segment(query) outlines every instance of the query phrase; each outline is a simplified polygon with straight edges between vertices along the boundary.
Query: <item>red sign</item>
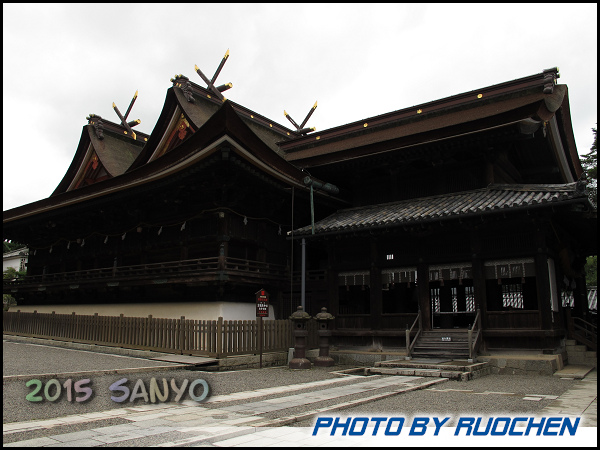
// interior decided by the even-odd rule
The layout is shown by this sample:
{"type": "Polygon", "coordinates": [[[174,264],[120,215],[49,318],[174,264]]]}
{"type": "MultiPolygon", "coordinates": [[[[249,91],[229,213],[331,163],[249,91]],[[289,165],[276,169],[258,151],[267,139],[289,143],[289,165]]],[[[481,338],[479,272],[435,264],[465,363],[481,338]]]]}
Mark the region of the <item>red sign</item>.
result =
{"type": "Polygon", "coordinates": [[[269,317],[269,294],[263,289],[262,289],[256,293],[256,317],[269,317]]]}

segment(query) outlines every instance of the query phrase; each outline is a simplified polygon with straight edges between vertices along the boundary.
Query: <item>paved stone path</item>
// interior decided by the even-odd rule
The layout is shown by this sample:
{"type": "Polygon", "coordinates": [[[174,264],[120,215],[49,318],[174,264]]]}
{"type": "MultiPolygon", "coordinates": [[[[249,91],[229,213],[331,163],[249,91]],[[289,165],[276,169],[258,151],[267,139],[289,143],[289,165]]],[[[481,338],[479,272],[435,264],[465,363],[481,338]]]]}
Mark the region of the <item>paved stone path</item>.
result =
{"type": "Polygon", "coordinates": [[[225,440],[255,432],[263,427],[281,426],[324,413],[416,389],[424,388],[446,381],[445,379],[424,379],[420,377],[385,377],[373,376],[347,386],[331,386],[348,378],[333,379],[218,396],[209,399],[206,403],[238,402],[242,400],[251,400],[261,396],[280,395],[279,397],[217,408],[209,408],[192,401],[185,401],[180,404],[150,404],[51,419],[4,424],[3,431],[4,436],[19,433],[43,432],[44,436],[12,442],[3,446],[98,446],[106,444],[124,443],[128,441],[127,445],[144,446],[148,445],[175,446],[194,444],[208,444],[221,440],[225,440]],[[329,405],[289,417],[281,416],[271,420],[263,415],[302,405],[318,404],[327,401],[329,405]],[[66,426],[85,425],[95,424],[99,426],[75,432],[62,432],[66,426]],[[124,419],[127,423],[116,425],[101,426],[103,421],[116,418],[124,419]],[[296,390],[306,389],[308,384],[316,390],[310,393],[286,395],[296,390]],[[358,399],[345,401],[344,397],[369,394],[358,399]]]}
{"type": "MultiPolygon", "coordinates": [[[[313,427],[290,427],[286,425],[321,415],[336,416],[336,411],[417,389],[429,388],[443,391],[445,379],[397,376],[389,376],[355,377],[359,382],[344,386],[337,385],[348,378],[332,379],[216,396],[201,404],[188,400],[181,403],[147,404],[52,419],[3,424],[3,434],[8,446],[38,446],[42,447],[69,446],[251,446],[375,446],[381,442],[368,439],[369,432],[362,436],[332,436],[325,432],[317,436],[312,436],[313,427]],[[310,406],[303,413],[285,417],[285,410],[298,405],[310,406]],[[308,387],[315,388],[312,392],[300,394],[293,393],[308,387]],[[268,417],[277,411],[276,418],[268,417]]],[[[581,417],[583,427],[597,427],[597,377],[594,371],[542,410],[541,415],[581,417]]],[[[586,437],[585,441],[577,441],[578,445],[595,445],[598,441],[586,437]]],[[[508,392],[490,392],[478,393],[480,395],[515,395],[508,392]]],[[[535,400],[549,397],[542,395],[528,395],[522,400],[535,400]]],[[[386,445],[398,445],[398,441],[387,439],[386,445]]],[[[578,429],[580,435],[587,430],[578,429]]]]}
{"type": "Polygon", "coordinates": [[[577,385],[566,392],[543,410],[544,414],[555,416],[562,416],[581,417],[582,426],[589,427],[597,427],[597,372],[593,371],[577,384],[577,385]]]}

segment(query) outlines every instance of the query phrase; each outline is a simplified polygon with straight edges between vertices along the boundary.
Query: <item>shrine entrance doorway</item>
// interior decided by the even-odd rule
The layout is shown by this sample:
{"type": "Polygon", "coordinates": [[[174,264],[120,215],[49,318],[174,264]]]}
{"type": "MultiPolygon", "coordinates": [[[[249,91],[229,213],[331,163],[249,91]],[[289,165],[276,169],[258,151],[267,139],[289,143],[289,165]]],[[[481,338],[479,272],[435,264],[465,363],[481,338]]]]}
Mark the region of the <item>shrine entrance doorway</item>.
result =
{"type": "Polygon", "coordinates": [[[429,273],[429,286],[431,310],[432,329],[440,329],[467,328],[473,323],[476,313],[474,290],[471,272],[471,266],[463,266],[454,265],[446,266],[431,267],[429,273]]]}

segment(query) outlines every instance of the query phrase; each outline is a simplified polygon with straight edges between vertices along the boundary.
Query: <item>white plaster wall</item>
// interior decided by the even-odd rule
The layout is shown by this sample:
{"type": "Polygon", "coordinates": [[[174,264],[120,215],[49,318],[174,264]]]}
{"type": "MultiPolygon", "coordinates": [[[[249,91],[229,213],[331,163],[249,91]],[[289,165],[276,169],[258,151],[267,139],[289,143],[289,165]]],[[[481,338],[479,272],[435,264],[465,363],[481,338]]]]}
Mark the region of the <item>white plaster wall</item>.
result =
{"type": "MultiPolygon", "coordinates": [[[[50,313],[54,311],[58,314],[70,314],[74,312],[81,315],[92,315],[96,313],[105,316],[118,316],[122,314],[129,317],[146,317],[150,315],[156,318],[173,318],[178,319],[184,315],[186,319],[203,320],[217,320],[220,316],[225,320],[256,320],[256,306],[252,303],[224,302],[174,302],[172,303],[155,303],[141,304],[137,303],[72,305],[52,305],[18,306],[11,308],[11,311],[33,312],[35,310],[40,313],[50,313]]],[[[273,306],[269,305],[269,319],[275,318],[273,306]]]]}
{"type": "Polygon", "coordinates": [[[3,271],[7,270],[10,266],[18,271],[21,270],[22,261],[26,262],[28,257],[24,257],[20,255],[13,255],[11,256],[5,256],[3,259],[3,271]]]}

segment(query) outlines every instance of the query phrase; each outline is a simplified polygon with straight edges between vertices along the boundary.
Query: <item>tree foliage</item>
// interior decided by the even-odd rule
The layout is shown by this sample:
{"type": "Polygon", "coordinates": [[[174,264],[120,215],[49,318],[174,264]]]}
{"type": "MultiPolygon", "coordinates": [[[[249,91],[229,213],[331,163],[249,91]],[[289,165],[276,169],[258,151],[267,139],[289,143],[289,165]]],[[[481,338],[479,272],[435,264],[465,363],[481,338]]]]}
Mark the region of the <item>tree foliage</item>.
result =
{"type": "Polygon", "coordinates": [[[590,191],[590,196],[594,204],[597,205],[597,132],[596,128],[592,128],[593,133],[594,137],[593,143],[589,153],[582,156],[581,161],[583,168],[585,171],[589,182],[588,187],[590,191]]]}
{"type": "Polygon", "coordinates": [[[597,255],[589,256],[586,261],[586,286],[597,286],[597,255]]]}
{"type": "Polygon", "coordinates": [[[21,277],[25,277],[27,272],[25,271],[19,271],[12,267],[8,267],[3,273],[3,279],[6,280],[13,280],[21,277]]]}
{"type": "MultiPolygon", "coordinates": [[[[583,156],[581,161],[589,182],[588,187],[590,191],[590,198],[595,205],[597,205],[597,132],[596,128],[592,128],[594,139],[590,152],[583,156]]],[[[597,286],[597,255],[587,257],[585,268],[586,278],[586,284],[589,286],[597,286]]]]}
{"type": "Polygon", "coordinates": [[[17,249],[26,247],[26,245],[15,242],[5,240],[4,242],[3,240],[3,253],[6,253],[17,249]]]}
{"type": "MultiPolygon", "coordinates": [[[[17,278],[26,276],[26,271],[18,271],[12,267],[8,267],[3,273],[3,280],[12,280],[17,278]]],[[[3,308],[6,312],[11,306],[16,306],[17,302],[15,298],[8,294],[3,294],[3,308]]]]}

